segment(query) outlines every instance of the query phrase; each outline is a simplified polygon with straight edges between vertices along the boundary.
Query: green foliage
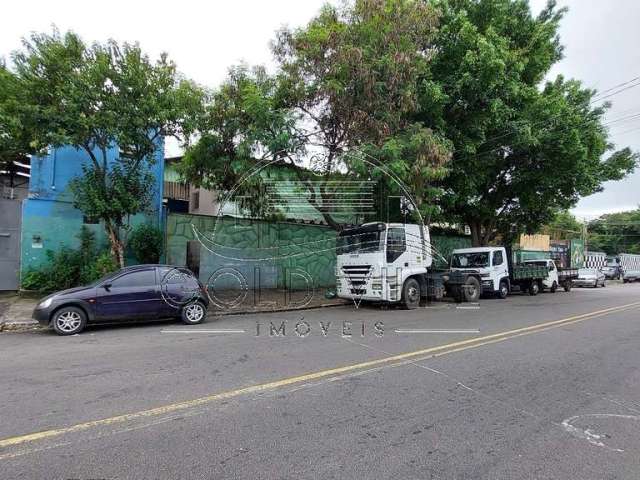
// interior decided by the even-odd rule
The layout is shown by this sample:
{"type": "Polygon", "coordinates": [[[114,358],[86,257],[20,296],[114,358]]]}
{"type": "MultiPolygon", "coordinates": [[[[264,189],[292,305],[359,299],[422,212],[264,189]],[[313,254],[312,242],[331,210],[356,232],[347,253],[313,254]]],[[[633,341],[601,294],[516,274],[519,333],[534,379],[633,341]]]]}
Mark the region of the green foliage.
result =
{"type": "Polygon", "coordinates": [[[88,46],[74,33],[61,34],[56,30],[51,34],[33,34],[24,43],[23,49],[13,54],[15,77],[21,93],[21,106],[16,111],[16,116],[30,133],[32,146],[37,149],[70,145],[86,152],[92,163],[74,183],[75,205],[86,214],[100,218],[107,232],[114,256],[122,267],[124,260],[120,231],[128,215],[140,212],[148,206],[148,166],[154,162],[164,136],[188,137],[197,124],[204,94],[199,88],[179,75],[174,64],[163,53],[155,63],[145,55],[137,44],[119,44],[114,41],[88,46]],[[119,146],[119,155],[114,163],[107,157],[114,146],[119,146]]]}
{"type": "Polygon", "coordinates": [[[556,213],[551,222],[542,227],[541,233],[549,235],[551,239],[558,240],[568,240],[576,238],[581,238],[583,235],[583,229],[584,225],[579,221],[568,211],[564,210],[556,213]]]}
{"type": "Polygon", "coordinates": [[[21,121],[18,112],[22,104],[22,93],[16,75],[7,69],[5,64],[0,60],[0,170],[11,171],[14,161],[28,162],[28,154],[38,153],[31,142],[28,129],[21,121]]]}
{"type": "Polygon", "coordinates": [[[50,250],[46,251],[48,261],[38,269],[31,269],[25,272],[22,277],[21,288],[25,290],[32,290],[48,292],[71,288],[79,285],[88,284],[117,269],[117,265],[108,251],[99,252],[95,242],[95,234],[84,226],[78,237],[80,241],[80,246],[77,250],[65,246],[55,252],[50,250]]]}
{"type": "Polygon", "coordinates": [[[128,245],[138,262],[144,264],[153,264],[158,263],[163,249],[163,236],[161,231],[153,225],[147,224],[141,224],[133,229],[128,239],[128,245]]]}
{"type": "Polygon", "coordinates": [[[276,80],[260,68],[237,67],[230,71],[228,79],[212,96],[212,102],[208,107],[201,124],[202,135],[199,141],[187,150],[182,162],[178,167],[179,172],[186,180],[195,185],[217,190],[223,199],[230,195],[256,217],[270,217],[276,213],[268,208],[268,202],[264,201],[264,186],[260,175],[246,176],[258,167],[263,160],[271,161],[273,156],[293,165],[289,158],[303,153],[304,144],[296,136],[294,115],[284,108],[276,80]]]}
{"type": "Polygon", "coordinates": [[[580,82],[559,77],[541,88],[541,83],[552,67],[563,56],[558,35],[558,27],[565,10],[556,8],[554,0],[535,18],[526,0],[439,0],[433,3],[442,13],[435,43],[437,50],[420,100],[421,110],[418,118],[438,131],[453,143],[454,153],[449,174],[440,185],[444,188],[443,207],[447,221],[457,220],[470,224],[475,244],[485,244],[499,232],[504,239],[514,238],[519,232],[532,232],[552,219],[554,212],[573,206],[580,197],[599,191],[603,181],[621,179],[635,167],[636,157],[629,149],[622,149],[601,160],[611,147],[602,119],[608,105],[594,106],[594,91],[583,88],[580,82]]]}
{"type": "Polygon", "coordinates": [[[606,214],[588,223],[587,227],[588,231],[588,242],[589,250],[596,251],[603,251],[609,254],[613,255],[621,253],[640,253],[640,208],[632,211],[609,214],[606,214]]]}
{"type": "Polygon", "coordinates": [[[411,117],[417,110],[420,89],[432,55],[432,44],[437,22],[437,12],[428,3],[405,0],[358,0],[353,4],[338,8],[327,6],[304,28],[280,31],[272,46],[279,67],[275,76],[268,76],[263,69],[232,69],[228,81],[214,94],[201,140],[185,154],[182,172],[188,181],[215,188],[225,193],[232,192],[256,214],[272,215],[278,212],[265,211],[260,176],[243,179],[242,175],[262,165],[261,160],[268,159],[293,171],[311,204],[332,228],[340,228],[333,215],[334,193],[330,181],[348,178],[366,180],[373,168],[365,159],[389,164],[402,180],[412,180],[414,186],[418,186],[425,206],[433,193],[427,183],[441,175],[441,167],[449,159],[448,142],[411,117]],[[303,161],[313,157],[312,171],[303,167],[303,161]]]}
{"type": "Polygon", "coordinates": [[[74,197],[74,206],[79,209],[87,216],[100,219],[108,222],[116,218],[121,226],[125,216],[145,211],[149,206],[153,195],[154,177],[143,164],[137,168],[128,163],[117,163],[107,166],[105,170],[97,168],[91,164],[82,165],[83,175],[73,178],[68,185],[74,197]],[[98,184],[102,188],[95,188],[98,184]]]}

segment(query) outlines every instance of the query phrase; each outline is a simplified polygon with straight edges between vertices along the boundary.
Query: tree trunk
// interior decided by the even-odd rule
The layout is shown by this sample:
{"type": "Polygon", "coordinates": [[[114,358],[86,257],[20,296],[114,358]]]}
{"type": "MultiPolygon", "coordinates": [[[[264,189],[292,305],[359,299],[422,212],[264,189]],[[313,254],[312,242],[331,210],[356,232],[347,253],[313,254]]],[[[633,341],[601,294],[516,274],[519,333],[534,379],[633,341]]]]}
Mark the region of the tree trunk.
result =
{"type": "Polygon", "coordinates": [[[472,247],[480,247],[487,246],[489,242],[494,238],[495,221],[490,221],[486,223],[478,220],[474,220],[468,222],[471,232],[472,247]]]}
{"type": "Polygon", "coordinates": [[[482,242],[482,226],[481,222],[477,221],[468,222],[471,232],[472,247],[479,247],[484,246],[482,242]]]}
{"type": "Polygon", "coordinates": [[[109,239],[111,252],[116,262],[120,268],[124,268],[124,246],[119,236],[118,228],[112,225],[111,222],[105,222],[105,227],[109,239]]]}

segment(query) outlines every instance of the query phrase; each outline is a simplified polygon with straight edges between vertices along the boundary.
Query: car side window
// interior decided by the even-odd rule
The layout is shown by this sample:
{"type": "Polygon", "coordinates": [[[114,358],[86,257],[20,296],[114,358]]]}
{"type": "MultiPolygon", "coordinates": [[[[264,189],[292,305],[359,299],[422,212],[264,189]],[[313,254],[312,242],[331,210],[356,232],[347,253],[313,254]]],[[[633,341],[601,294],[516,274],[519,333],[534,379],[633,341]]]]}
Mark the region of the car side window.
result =
{"type": "Polygon", "coordinates": [[[155,271],[150,269],[149,270],[145,270],[128,273],[119,277],[112,282],[112,287],[116,288],[129,287],[136,287],[151,286],[155,285],[155,271]]]}
{"type": "Polygon", "coordinates": [[[493,254],[493,264],[494,266],[498,266],[503,264],[503,256],[502,251],[495,251],[493,254]]]}

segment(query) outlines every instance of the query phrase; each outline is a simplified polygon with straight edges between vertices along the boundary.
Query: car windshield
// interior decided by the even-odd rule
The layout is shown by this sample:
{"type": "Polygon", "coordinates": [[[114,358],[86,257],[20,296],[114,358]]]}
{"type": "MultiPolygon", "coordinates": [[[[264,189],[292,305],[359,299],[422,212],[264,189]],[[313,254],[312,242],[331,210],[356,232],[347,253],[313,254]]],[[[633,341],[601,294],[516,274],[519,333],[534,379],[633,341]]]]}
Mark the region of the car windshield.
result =
{"type": "Polygon", "coordinates": [[[381,251],[382,247],[381,241],[383,237],[384,230],[376,228],[378,226],[367,226],[367,227],[348,229],[341,232],[337,239],[337,255],[344,254],[361,253],[381,251]]]}
{"type": "Polygon", "coordinates": [[[452,260],[451,264],[453,268],[466,268],[473,267],[477,268],[486,267],[489,265],[489,252],[472,252],[468,253],[453,253],[452,260]]]}
{"type": "Polygon", "coordinates": [[[593,269],[579,269],[578,274],[581,276],[594,276],[596,275],[596,271],[593,269]]]}

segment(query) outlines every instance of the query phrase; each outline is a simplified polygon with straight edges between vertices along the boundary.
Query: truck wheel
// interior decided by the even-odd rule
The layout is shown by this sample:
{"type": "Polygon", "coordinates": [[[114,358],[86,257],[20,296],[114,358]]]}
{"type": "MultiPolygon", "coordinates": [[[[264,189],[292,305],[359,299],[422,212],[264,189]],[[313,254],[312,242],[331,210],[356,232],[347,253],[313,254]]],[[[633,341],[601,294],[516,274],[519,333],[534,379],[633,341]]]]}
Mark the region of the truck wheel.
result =
{"type": "Polygon", "coordinates": [[[532,281],[529,286],[529,290],[528,288],[529,293],[531,296],[535,296],[539,294],[540,289],[539,285],[537,281],[532,281]]]}
{"type": "Polygon", "coordinates": [[[468,302],[477,302],[479,299],[481,294],[480,283],[477,278],[473,277],[468,277],[463,286],[463,292],[464,300],[468,302]]]}
{"type": "Polygon", "coordinates": [[[413,278],[408,278],[405,282],[403,286],[402,298],[405,308],[410,310],[418,307],[420,302],[420,286],[417,280],[413,278]]]}
{"type": "Polygon", "coordinates": [[[554,281],[550,289],[551,294],[552,293],[555,293],[557,289],[558,286],[556,282],[554,281]]]}
{"type": "Polygon", "coordinates": [[[505,280],[501,280],[499,285],[498,298],[502,299],[506,299],[509,293],[508,284],[505,280]]]}
{"type": "Polygon", "coordinates": [[[564,285],[564,287],[563,287],[565,292],[570,292],[572,288],[572,283],[569,279],[564,285]]]}

